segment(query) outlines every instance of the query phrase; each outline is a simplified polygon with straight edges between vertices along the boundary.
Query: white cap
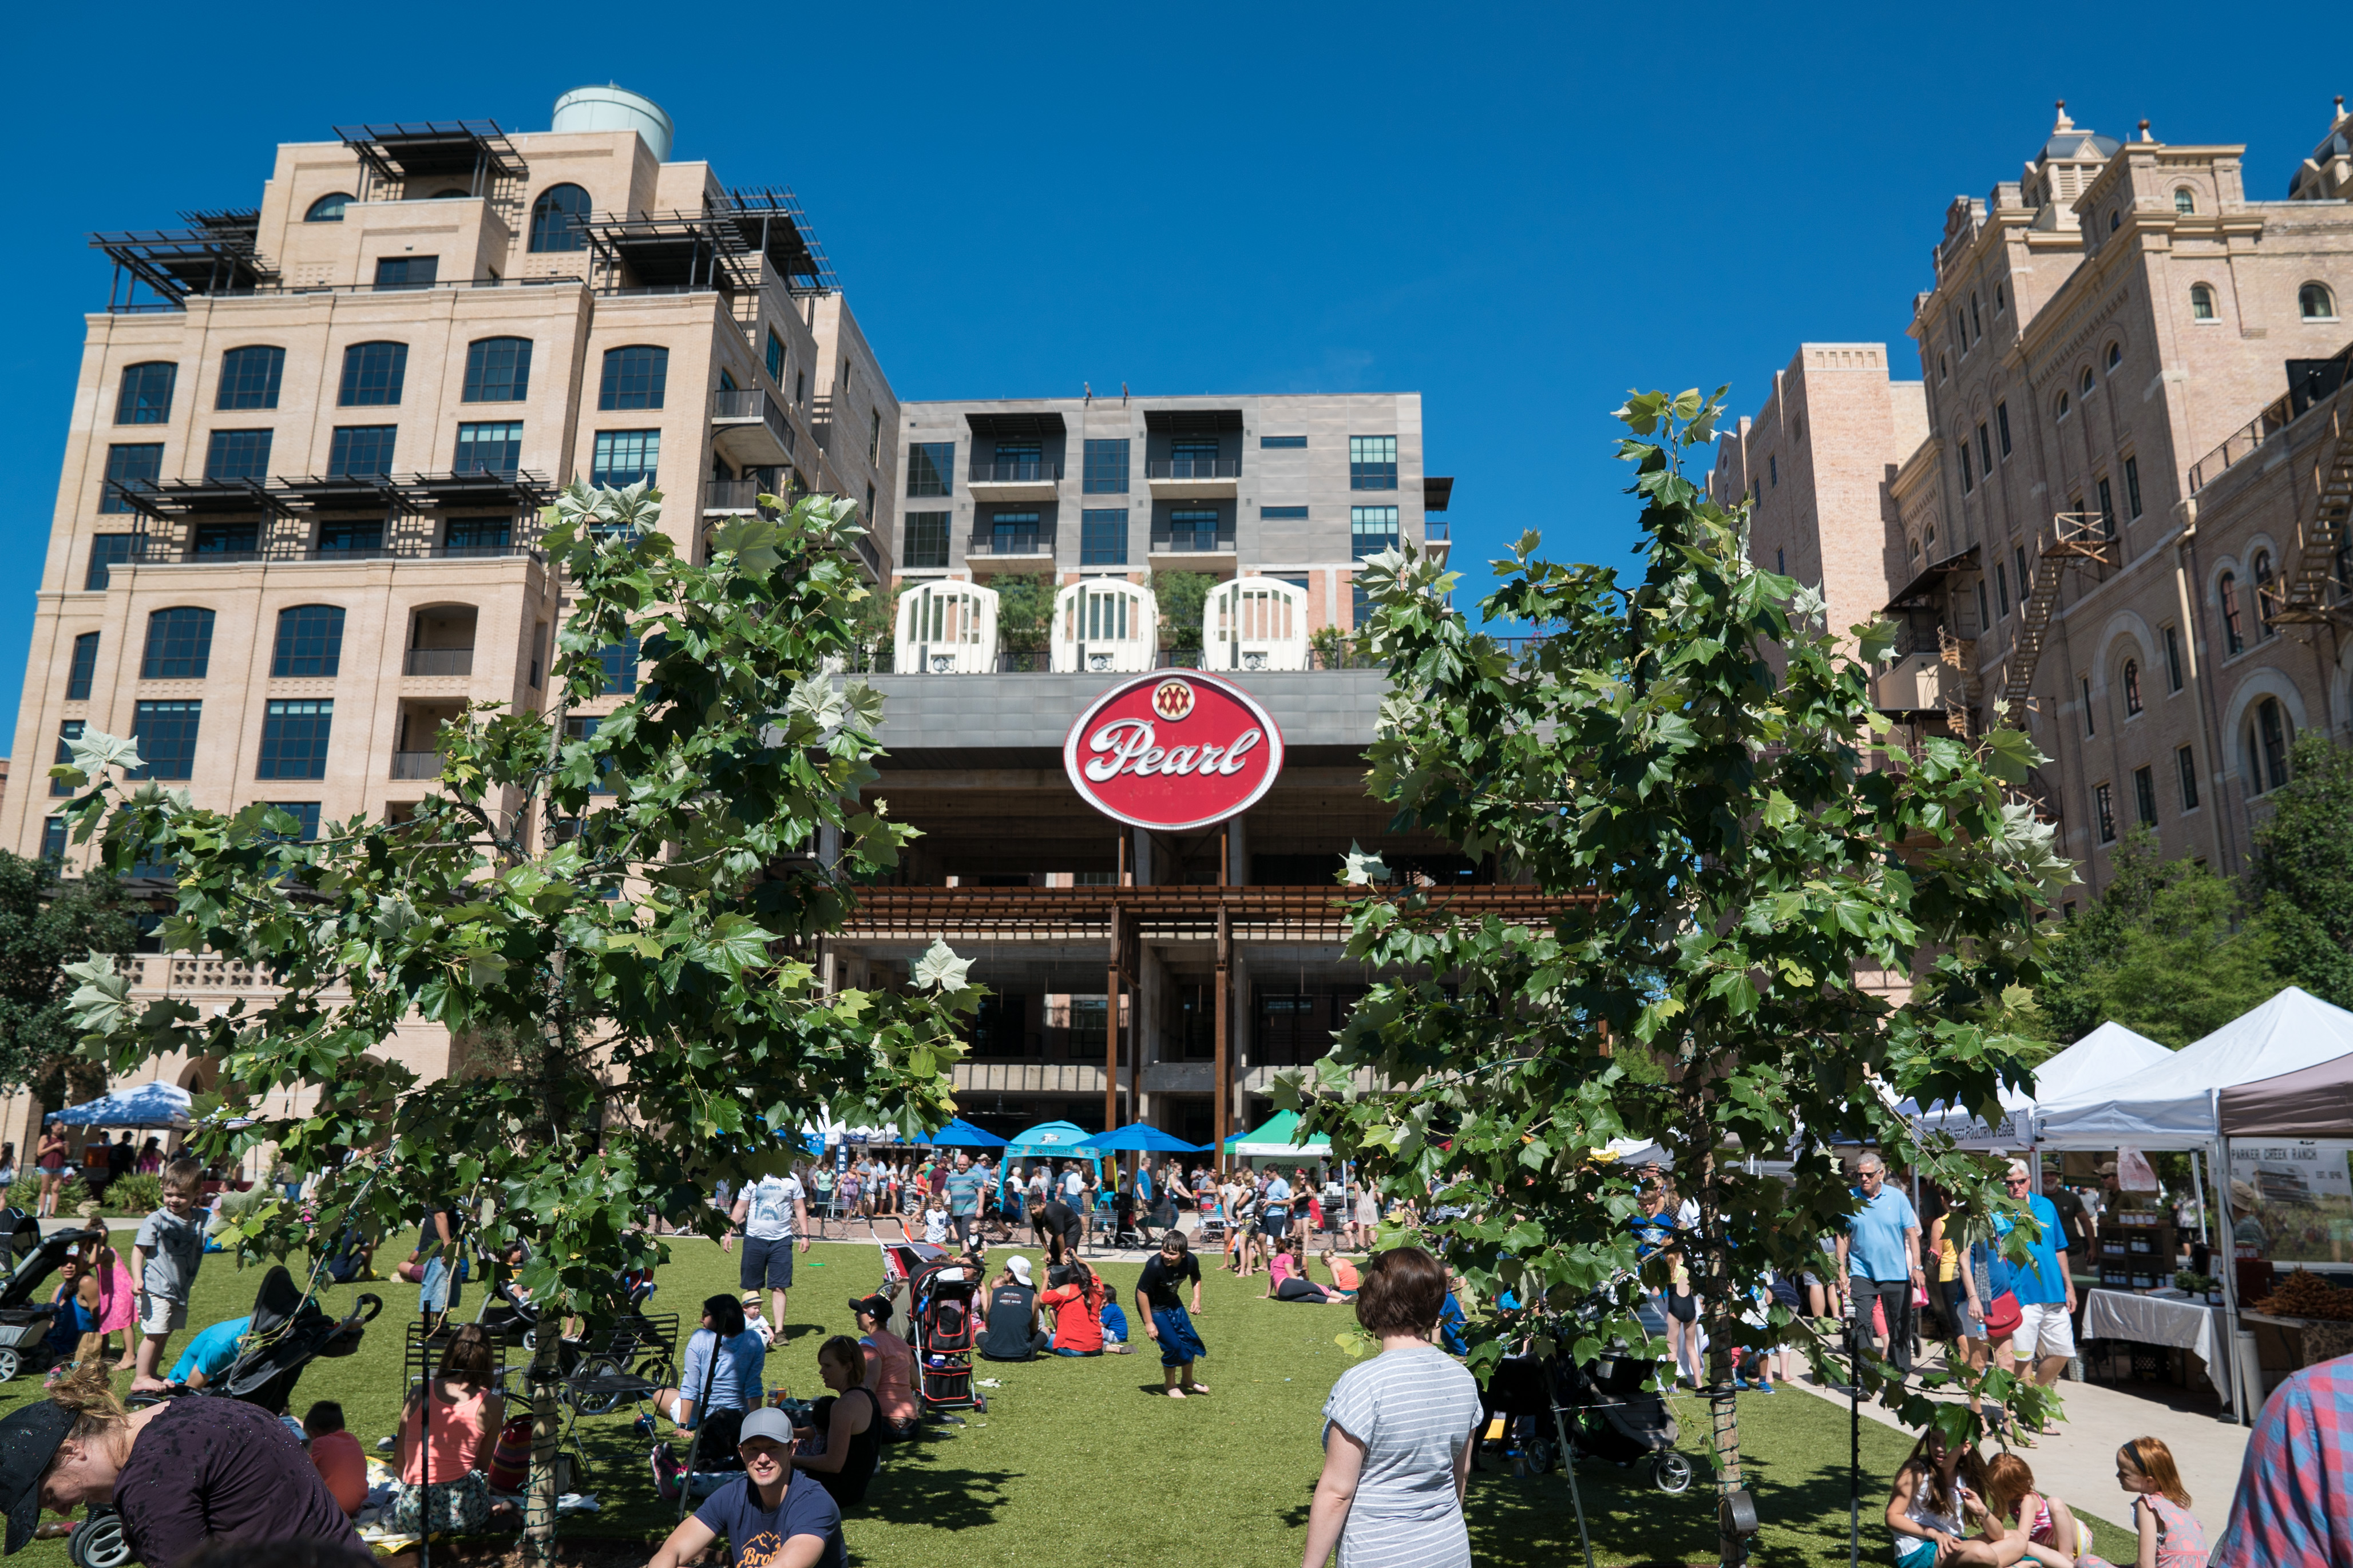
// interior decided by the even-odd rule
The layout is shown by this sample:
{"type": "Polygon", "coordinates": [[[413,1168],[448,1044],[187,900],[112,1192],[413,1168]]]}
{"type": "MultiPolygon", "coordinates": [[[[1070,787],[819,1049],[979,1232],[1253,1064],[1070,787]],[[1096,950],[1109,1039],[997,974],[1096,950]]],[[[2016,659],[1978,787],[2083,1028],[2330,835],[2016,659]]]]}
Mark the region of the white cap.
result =
{"type": "Polygon", "coordinates": [[[1021,1285],[1027,1287],[1033,1283],[1030,1261],[1025,1257],[1016,1256],[1010,1259],[1008,1265],[1008,1269],[1021,1285]]]}

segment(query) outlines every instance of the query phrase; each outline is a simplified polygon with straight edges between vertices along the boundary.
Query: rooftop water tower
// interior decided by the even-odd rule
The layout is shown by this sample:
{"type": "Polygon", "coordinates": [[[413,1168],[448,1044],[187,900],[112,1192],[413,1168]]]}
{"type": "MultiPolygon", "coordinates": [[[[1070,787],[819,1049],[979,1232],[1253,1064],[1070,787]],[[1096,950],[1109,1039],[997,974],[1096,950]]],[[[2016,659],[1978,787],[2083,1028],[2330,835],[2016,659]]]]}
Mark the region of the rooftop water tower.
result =
{"type": "Polygon", "coordinates": [[[581,87],[565,92],[555,102],[551,130],[558,132],[633,131],[644,140],[659,163],[669,161],[675,130],[669,115],[650,99],[614,85],[581,87]]]}

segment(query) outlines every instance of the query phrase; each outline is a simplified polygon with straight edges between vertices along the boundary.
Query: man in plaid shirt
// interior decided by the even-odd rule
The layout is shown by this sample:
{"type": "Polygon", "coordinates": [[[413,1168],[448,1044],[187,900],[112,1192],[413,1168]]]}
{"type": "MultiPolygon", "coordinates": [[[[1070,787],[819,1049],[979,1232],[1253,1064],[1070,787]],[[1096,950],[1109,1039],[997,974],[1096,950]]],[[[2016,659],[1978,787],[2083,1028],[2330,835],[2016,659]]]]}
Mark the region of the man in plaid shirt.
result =
{"type": "Polygon", "coordinates": [[[2292,1375],[2267,1400],[2249,1447],[2225,1532],[2211,1558],[2211,1568],[2353,1568],[2353,1355],[2320,1363],[2292,1375]]]}

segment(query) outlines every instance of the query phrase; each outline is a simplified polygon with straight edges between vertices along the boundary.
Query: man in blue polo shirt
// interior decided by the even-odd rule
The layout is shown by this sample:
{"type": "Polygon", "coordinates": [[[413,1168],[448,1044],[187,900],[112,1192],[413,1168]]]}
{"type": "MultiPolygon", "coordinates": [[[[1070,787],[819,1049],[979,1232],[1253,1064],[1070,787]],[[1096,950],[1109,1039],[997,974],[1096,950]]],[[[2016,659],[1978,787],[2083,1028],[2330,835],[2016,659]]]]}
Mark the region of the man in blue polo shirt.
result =
{"type": "Polygon", "coordinates": [[[1905,1194],[1887,1183],[1884,1163],[1875,1152],[1866,1151],[1856,1160],[1858,1208],[1850,1220],[1848,1234],[1838,1238],[1841,1300],[1850,1302],[1860,1333],[1873,1337],[1873,1306],[1875,1300],[1883,1311],[1889,1343],[1883,1352],[1902,1379],[1908,1379],[1912,1366],[1915,1289],[1926,1282],[1919,1254],[1921,1229],[1916,1214],[1905,1194]]]}
{"type": "MultiPolygon", "coordinates": [[[[2048,1197],[2030,1193],[2031,1178],[2024,1162],[2011,1161],[2005,1173],[2006,1195],[2023,1205],[2040,1226],[2040,1237],[2030,1245],[2030,1261],[2011,1266],[2010,1284],[2021,1310],[2021,1319],[2010,1339],[2011,1349],[2021,1371],[2031,1370],[2036,1382],[2046,1387],[2056,1382],[2076,1350],[2072,1321],[2077,1300],[2063,1250],[2064,1237],[2057,1208],[2048,1197]]],[[[1998,1210],[1992,1217],[1996,1237],[2006,1237],[2014,1227],[2011,1216],[1998,1210]]]]}

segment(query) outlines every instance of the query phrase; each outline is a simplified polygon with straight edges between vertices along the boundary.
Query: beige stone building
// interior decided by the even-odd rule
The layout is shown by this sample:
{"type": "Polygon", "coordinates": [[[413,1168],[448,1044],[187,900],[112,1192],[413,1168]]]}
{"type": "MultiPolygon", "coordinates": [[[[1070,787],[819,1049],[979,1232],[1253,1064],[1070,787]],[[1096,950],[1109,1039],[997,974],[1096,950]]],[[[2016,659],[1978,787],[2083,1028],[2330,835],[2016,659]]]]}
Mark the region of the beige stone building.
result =
{"type": "MultiPolygon", "coordinates": [[[[183,227],[94,236],[117,266],[109,308],[90,314],[41,582],[14,752],[26,774],[0,803],[0,843],[70,859],[47,770],[83,728],[136,736],[153,773],[216,808],[278,801],[306,824],[403,812],[437,775],[436,727],[471,701],[538,702],[564,605],[563,585],[535,545],[538,510],[566,482],[655,482],[681,550],[699,550],[716,518],[753,510],[757,493],[821,490],[862,500],[873,523],[866,564],[885,580],[896,490],[897,403],[791,193],[730,186],[705,163],[670,160],[671,124],[658,106],[617,89],[586,89],[560,100],[549,132],[512,133],[491,122],[338,128],[334,140],[283,144],[252,208],[184,215],[183,227]]],[[[250,978],[216,961],[152,952],[139,959],[138,994],[223,998],[250,978]]],[[[447,1035],[420,1026],[403,1049],[423,1071],[447,1067],[447,1035]]],[[[630,649],[611,655],[616,693],[635,687],[630,649]]],[[[201,1079],[205,1064],[165,1062],[162,1077],[201,1079]]],[[[28,1147],[20,1102],[4,1134],[28,1147]]]]}
{"type": "MultiPolygon", "coordinates": [[[[1816,535],[1834,596],[1842,590],[1833,563],[1881,555],[1884,609],[1899,626],[1896,657],[1879,676],[1880,706],[1918,731],[1991,725],[2010,703],[2052,760],[2032,784],[2094,895],[2110,876],[2109,857],[2135,822],[2153,827],[2166,851],[2236,870],[2295,734],[2311,727],[2350,740],[2345,513],[2353,487],[2353,392],[2346,374],[2353,335],[2353,124],[2340,100],[2326,134],[2275,201],[2247,195],[2239,146],[2158,142],[2145,121],[2128,142],[2075,127],[2064,113],[2019,180],[1952,202],[1934,252],[1935,286],[1916,299],[1912,331],[1922,363],[1926,437],[1908,449],[1867,448],[1894,472],[1874,496],[1797,493],[1814,510],[1787,525],[1816,535]]],[[[1754,488],[1782,416],[1728,435],[1716,473],[1719,496],[1754,488]]],[[[1785,538],[1768,503],[1758,510],[1757,559],[1785,538]]],[[[1786,375],[1767,412],[1789,400],[1786,375]]]]}

